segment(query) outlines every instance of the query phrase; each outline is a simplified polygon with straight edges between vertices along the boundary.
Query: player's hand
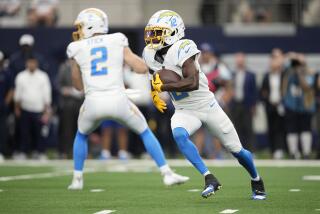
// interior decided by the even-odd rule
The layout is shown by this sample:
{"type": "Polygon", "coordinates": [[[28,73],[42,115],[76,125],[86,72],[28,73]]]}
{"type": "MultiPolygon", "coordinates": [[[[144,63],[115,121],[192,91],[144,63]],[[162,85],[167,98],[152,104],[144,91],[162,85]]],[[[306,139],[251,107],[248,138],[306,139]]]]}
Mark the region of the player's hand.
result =
{"type": "Polygon", "coordinates": [[[164,110],[168,109],[167,108],[166,103],[160,98],[159,93],[159,92],[152,90],[151,93],[152,100],[156,108],[162,113],[164,113],[164,110]]]}
{"type": "Polygon", "coordinates": [[[154,90],[158,92],[162,92],[161,88],[163,84],[163,83],[160,78],[159,74],[158,73],[156,74],[155,75],[152,80],[152,86],[154,90]]]}

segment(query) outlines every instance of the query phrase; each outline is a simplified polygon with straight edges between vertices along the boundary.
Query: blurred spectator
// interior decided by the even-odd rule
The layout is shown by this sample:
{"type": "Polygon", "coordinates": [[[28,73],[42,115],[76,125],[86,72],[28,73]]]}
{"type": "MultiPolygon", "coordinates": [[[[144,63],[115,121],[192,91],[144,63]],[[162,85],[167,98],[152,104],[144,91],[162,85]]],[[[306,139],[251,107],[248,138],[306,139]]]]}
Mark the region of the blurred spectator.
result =
{"type": "Polygon", "coordinates": [[[306,65],[305,60],[303,55],[294,53],[288,53],[289,65],[289,69],[285,72],[282,84],[283,101],[286,112],[285,122],[287,131],[287,136],[286,136],[290,157],[297,159],[301,157],[298,144],[300,139],[303,157],[306,159],[310,158],[312,144],[311,121],[312,114],[315,110],[314,88],[312,87],[314,84],[314,75],[312,75],[306,65]]]}
{"type": "Polygon", "coordinates": [[[317,111],[316,109],[316,114],[317,132],[318,141],[317,144],[317,159],[320,159],[320,72],[318,71],[315,75],[314,87],[315,93],[316,105],[317,111]]]}
{"type": "Polygon", "coordinates": [[[10,62],[9,66],[9,70],[13,73],[13,78],[15,78],[17,74],[21,71],[25,69],[26,61],[30,56],[35,57],[37,60],[39,64],[40,68],[46,71],[48,70],[48,65],[45,61],[44,57],[39,53],[37,53],[34,49],[34,45],[35,41],[33,36],[29,34],[25,34],[20,37],[19,42],[20,50],[19,50],[11,55],[9,62],[10,62]]]}
{"type": "Polygon", "coordinates": [[[268,124],[268,133],[270,149],[272,155],[274,159],[282,159],[285,146],[284,144],[285,140],[285,134],[283,130],[285,129],[284,122],[284,108],[282,104],[281,89],[281,82],[283,67],[283,56],[282,52],[278,50],[274,50],[272,54],[271,61],[270,70],[264,77],[261,90],[261,98],[264,103],[267,116],[268,124]]]}
{"type": "Polygon", "coordinates": [[[16,158],[21,159],[25,159],[28,152],[33,149],[31,143],[33,143],[38,153],[34,153],[36,157],[41,160],[46,159],[45,153],[45,146],[41,136],[43,129],[49,122],[51,111],[50,107],[51,103],[51,85],[47,74],[38,68],[38,63],[36,58],[30,56],[26,63],[26,69],[18,74],[15,80],[15,92],[14,96],[15,104],[15,113],[18,118],[20,118],[20,125],[19,123],[21,137],[20,148],[22,153],[17,155],[16,158]]]}
{"type": "Polygon", "coordinates": [[[201,67],[201,71],[205,73],[207,77],[210,91],[214,92],[217,99],[222,107],[226,107],[230,101],[232,94],[232,74],[225,64],[220,61],[218,57],[215,53],[211,45],[207,43],[200,44],[201,56],[199,62],[201,67]]]}
{"type": "Polygon", "coordinates": [[[102,131],[102,150],[101,154],[100,159],[105,160],[107,160],[111,158],[111,147],[112,143],[113,131],[117,132],[116,133],[116,137],[118,144],[118,156],[120,160],[128,160],[129,156],[128,151],[128,129],[115,121],[110,120],[106,120],[108,121],[104,121],[101,125],[102,131]]]}
{"type": "Polygon", "coordinates": [[[0,51],[0,125],[0,156],[0,162],[2,162],[4,158],[2,154],[4,153],[3,149],[7,142],[8,133],[7,118],[9,108],[9,104],[11,103],[13,95],[13,82],[10,73],[4,66],[4,56],[3,52],[0,51]]]}
{"type": "Polygon", "coordinates": [[[1,0],[0,3],[0,17],[7,16],[15,16],[19,11],[21,7],[21,1],[19,0],[1,0]]]}
{"type": "Polygon", "coordinates": [[[69,61],[67,61],[61,65],[59,69],[57,80],[57,84],[59,89],[60,96],[59,97],[58,111],[59,119],[59,142],[58,149],[61,157],[70,157],[72,150],[73,142],[75,134],[77,130],[77,121],[79,110],[82,104],[83,100],[83,92],[78,91],[74,88],[72,84],[71,71],[71,66],[69,61]]]}
{"type": "Polygon", "coordinates": [[[234,99],[232,104],[231,115],[236,129],[239,135],[239,137],[245,149],[253,150],[253,143],[254,139],[252,123],[255,112],[255,108],[257,99],[257,91],[255,74],[249,71],[246,67],[246,58],[244,53],[237,53],[235,56],[235,60],[236,68],[234,76],[234,99]]]}
{"type": "Polygon", "coordinates": [[[31,4],[31,6],[28,12],[28,20],[29,26],[35,27],[38,26],[42,26],[51,27],[55,25],[56,25],[58,18],[58,12],[57,8],[59,1],[57,0],[33,0],[31,4]]]}

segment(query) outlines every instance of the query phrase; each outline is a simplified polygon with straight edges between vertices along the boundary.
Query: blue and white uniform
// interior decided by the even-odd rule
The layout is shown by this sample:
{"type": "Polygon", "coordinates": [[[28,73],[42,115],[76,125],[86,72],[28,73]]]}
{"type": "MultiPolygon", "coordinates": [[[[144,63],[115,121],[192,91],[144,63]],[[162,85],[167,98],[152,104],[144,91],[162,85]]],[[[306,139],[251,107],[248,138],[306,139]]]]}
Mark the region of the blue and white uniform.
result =
{"type": "Polygon", "coordinates": [[[145,119],[137,107],[130,101],[125,93],[125,89],[123,81],[124,48],[128,46],[128,41],[125,35],[121,33],[115,33],[96,36],[70,43],[67,49],[67,54],[69,58],[73,58],[79,66],[81,72],[85,95],[85,100],[80,110],[78,121],[78,125],[79,131],[83,134],[88,134],[98,127],[103,120],[110,119],[116,121],[127,126],[139,135],[148,127],[145,119]]]}
{"type": "Polygon", "coordinates": [[[156,50],[146,47],[144,50],[143,57],[149,68],[156,72],[160,70],[164,67],[175,72],[182,78],[184,78],[182,72],[182,67],[185,61],[195,55],[195,62],[199,72],[199,89],[188,92],[170,92],[171,99],[175,107],[175,113],[171,119],[171,126],[172,130],[180,127],[185,129],[191,135],[200,128],[203,122],[207,126],[214,136],[218,137],[224,146],[231,152],[236,153],[240,151],[242,147],[236,131],[231,121],[219,105],[215,98],[213,93],[209,90],[208,81],[205,75],[201,70],[198,61],[200,54],[200,50],[198,50],[197,45],[191,40],[183,39],[174,43],[168,50],[165,56],[163,56],[163,62],[156,61],[156,50]]]}

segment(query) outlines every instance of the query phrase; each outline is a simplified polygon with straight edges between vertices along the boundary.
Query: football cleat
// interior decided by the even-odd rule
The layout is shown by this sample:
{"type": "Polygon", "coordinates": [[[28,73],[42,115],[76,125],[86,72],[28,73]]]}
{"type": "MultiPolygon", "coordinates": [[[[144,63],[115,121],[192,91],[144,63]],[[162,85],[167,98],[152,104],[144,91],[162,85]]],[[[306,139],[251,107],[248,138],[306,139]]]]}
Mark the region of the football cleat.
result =
{"type": "Polygon", "coordinates": [[[189,177],[180,175],[173,172],[171,173],[165,174],[163,177],[163,183],[167,186],[177,185],[182,184],[186,182],[190,179],[189,177]]]}
{"type": "Polygon", "coordinates": [[[255,200],[264,200],[266,199],[266,195],[263,181],[260,177],[260,180],[258,181],[251,180],[252,194],[252,199],[255,200]]]}
{"type": "Polygon", "coordinates": [[[74,177],[71,184],[68,186],[68,190],[82,190],[83,188],[83,178],[81,177],[74,177]]]}
{"type": "Polygon", "coordinates": [[[214,194],[215,194],[215,192],[219,190],[222,186],[217,179],[213,174],[210,174],[205,176],[205,185],[204,189],[201,194],[201,195],[203,198],[207,198],[214,194]]]}

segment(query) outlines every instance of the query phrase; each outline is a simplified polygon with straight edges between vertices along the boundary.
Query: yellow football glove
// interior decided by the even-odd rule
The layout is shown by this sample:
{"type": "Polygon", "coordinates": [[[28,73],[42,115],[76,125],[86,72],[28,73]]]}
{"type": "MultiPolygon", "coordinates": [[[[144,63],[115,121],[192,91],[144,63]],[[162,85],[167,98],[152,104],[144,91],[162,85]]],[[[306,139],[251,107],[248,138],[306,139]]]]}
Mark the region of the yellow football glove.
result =
{"type": "Polygon", "coordinates": [[[158,92],[162,92],[161,88],[163,84],[163,83],[160,78],[159,74],[157,73],[152,79],[152,86],[154,90],[158,92]]]}
{"type": "Polygon", "coordinates": [[[159,92],[153,90],[152,92],[151,90],[151,94],[152,100],[156,108],[162,113],[164,113],[164,110],[168,109],[167,108],[166,103],[160,98],[159,93],[159,92]]]}

